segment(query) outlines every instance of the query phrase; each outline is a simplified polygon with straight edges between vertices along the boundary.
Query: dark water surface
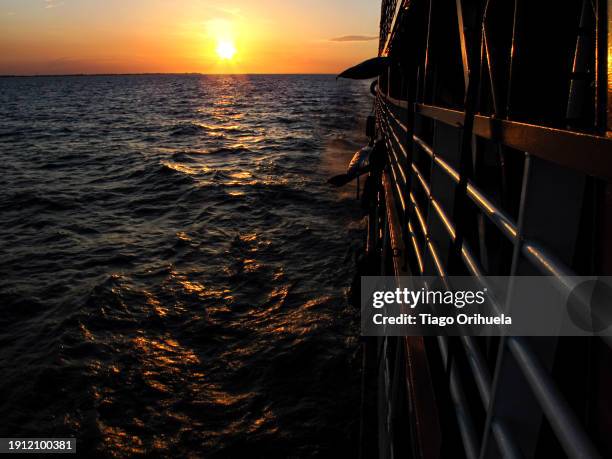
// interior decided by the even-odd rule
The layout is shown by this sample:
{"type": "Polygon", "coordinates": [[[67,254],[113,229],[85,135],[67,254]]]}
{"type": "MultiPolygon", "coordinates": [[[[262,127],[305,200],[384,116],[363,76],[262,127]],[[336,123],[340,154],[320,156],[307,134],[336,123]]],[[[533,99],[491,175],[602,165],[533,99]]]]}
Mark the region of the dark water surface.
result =
{"type": "Polygon", "coordinates": [[[102,76],[98,77],[0,78],[0,254],[0,436],[77,436],[79,452],[92,456],[128,456],[139,453],[171,457],[344,457],[354,452],[359,410],[358,314],[345,299],[362,237],[354,194],[340,194],[325,184],[364,139],[359,127],[371,107],[366,82],[336,82],[332,76],[102,76]]]}

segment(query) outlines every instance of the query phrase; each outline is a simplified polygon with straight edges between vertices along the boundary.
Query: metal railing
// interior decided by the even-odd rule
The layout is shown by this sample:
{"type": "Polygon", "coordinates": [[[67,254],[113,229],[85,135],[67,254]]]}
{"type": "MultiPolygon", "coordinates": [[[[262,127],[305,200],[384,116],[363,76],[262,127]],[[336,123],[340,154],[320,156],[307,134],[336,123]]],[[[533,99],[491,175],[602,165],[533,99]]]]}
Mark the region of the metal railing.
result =
{"type": "MultiPolygon", "coordinates": [[[[384,273],[393,271],[395,275],[439,275],[448,283],[450,274],[471,274],[497,298],[495,306],[502,311],[513,293],[512,279],[504,292],[487,284],[486,275],[547,275],[561,292],[575,290],[575,271],[592,273],[607,265],[612,254],[597,231],[608,231],[612,207],[600,203],[612,187],[612,137],[608,48],[612,39],[610,2],[606,0],[576,0],[543,30],[541,23],[549,21],[554,2],[490,1],[383,0],[381,10],[379,55],[389,56],[390,68],[380,76],[376,102],[377,126],[387,146],[388,165],[382,179],[386,221],[378,246],[384,273]],[[568,69],[568,54],[574,53],[573,65],[568,69]],[[392,254],[392,264],[383,263],[392,254]]],[[[456,425],[440,427],[461,438],[467,458],[532,457],[539,451],[564,453],[570,457],[599,457],[594,443],[609,453],[612,443],[600,433],[589,438],[556,380],[559,373],[574,368],[562,361],[563,349],[557,354],[557,337],[542,339],[509,337],[493,340],[467,337],[439,338],[429,342],[431,354],[416,344],[413,354],[439,355],[437,374],[449,386],[444,388],[425,371],[420,383],[435,385],[456,416],[456,425]],[[548,422],[548,433],[540,435],[541,422],[548,422]]],[[[592,340],[588,356],[609,350],[612,340],[604,338],[605,344],[592,340]]],[[[564,390],[582,389],[581,384],[594,381],[591,376],[563,382],[564,390]]],[[[595,411],[581,414],[583,421],[594,420],[595,411]]],[[[435,441],[417,435],[416,445],[435,441]]],[[[594,398],[584,394],[580,403],[593,403],[594,398]]]]}
{"type": "MultiPolygon", "coordinates": [[[[424,260],[429,257],[439,276],[445,277],[447,273],[436,243],[430,236],[430,216],[435,215],[451,242],[456,240],[457,230],[416,163],[412,159],[409,139],[410,131],[394,111],[407,109],[379,93],[376,103],[378,123],[388,151],[388,193],[392,194],[402,221],[401,233],[406,251],[411,251],[421,274],[425,271],[424,260]],[[415,192],[418,187],[427,200],[427,213],[419,206],[415,192]],[[419,237],[424,241],[422,250],[418,241],[419,237]]],[[[485,457],[487,445],[487,432],[491,433],[504,457],[522,458],[521,448],[511,430],[495,412],[495,397],[503,397],[499,390],[497,379],[491,376],[483,355],[473,338],[464,336],[460,339],[487,418],[484,439],[480,446],[470,413],[470,407],[465,397],[462,379],[454,368],[455,362],[449,360],[449,344],[446,337],[439,337],[438,342],[444,366],[448,364],[450,393],[456,408],[457,421],[467,458],[485,457]]],[[[502,338],[498,362],[504,360],[506,351],[510,352],[566,454],[574,458],[599,457],[597,450],[565,400],[550,374],[526,340],[518,337],[502,338]]],[[[478,209],[514,246],[511,276],[516,274],[519,258],[526,260],[545,275],[554,276],[561,291],[573,290],[572,271],[540,243],[523,237],[521,225],[529,179],[530,155],[548,160],[548,147],[532,148],[525,162],[525,177],[518,222],[497,206],[472,181],[467,180],[465,194],[478,209]]],[[[412,144],[430,158],[432,170],[436,168],[458,185],[461,180],[460,173],[435,152],[434,148],[416,134],[411,135],[412,144]]],[[[460,250],[461,259],[468,271],[482,282],[483,286],[494,292],[483,277],[483,269],[467,242],[462,240],[460,250]]],[[[600,151],[610,153],[610,142],[602,138],[563,131],[559,135],[588,147],[596,143],[600,151]]],[[[415,106],[415,114],[460,128],[455,116],[432,116],[439,112],[448,115],[449,110],[432,107],[415,106]]],[[[477,118],[473,135],[487,137],[484,117],[477,118]]],[[[601,155],[596,157],[606,165],[596,171],[605,176],[612,171],[608,164],[611,158],[601,155]]],[[[572,166],[579,162],[569,154],[562,157],[563,164],[572,166]]],[[[524,148],[531,141],[523,139],[510,141],[524,148]]],[[[579,148],[570,153],[578,157],[583,150],[579,148]]],[[[584,172],[593,172],[592,167],[587,164],[584,172]]],[[[546,135],[551,134],[547,128],[543,128],[546,135]]],[[[541,129],[530,125],[529,130],[541,129]]]]}

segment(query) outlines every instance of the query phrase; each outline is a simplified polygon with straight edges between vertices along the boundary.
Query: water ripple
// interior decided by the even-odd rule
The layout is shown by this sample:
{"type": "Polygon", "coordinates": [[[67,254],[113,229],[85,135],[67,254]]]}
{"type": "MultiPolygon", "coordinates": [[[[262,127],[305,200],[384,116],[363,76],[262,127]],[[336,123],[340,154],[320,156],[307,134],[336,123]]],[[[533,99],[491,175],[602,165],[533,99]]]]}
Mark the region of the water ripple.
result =
{"type": "Polygon", "coordinates": [[[361,237],[352,190],[344,195],[328,188],[325,178],[343,169],[353,150],[363,141],[361,120],[371,109],[366,83],[336,82],[332,76],[148,76],[120,77],[0,78],[0,155],[3,165],[0,205],[0,248],[4,256],[0,271],[0,369],[0,432],[5,436],[77,436],[82,455],[124,457],[141,453],[167,457],[344,457],[355,448],[358,423],[359,387],[356,314],[345,299],[361,237]]]}

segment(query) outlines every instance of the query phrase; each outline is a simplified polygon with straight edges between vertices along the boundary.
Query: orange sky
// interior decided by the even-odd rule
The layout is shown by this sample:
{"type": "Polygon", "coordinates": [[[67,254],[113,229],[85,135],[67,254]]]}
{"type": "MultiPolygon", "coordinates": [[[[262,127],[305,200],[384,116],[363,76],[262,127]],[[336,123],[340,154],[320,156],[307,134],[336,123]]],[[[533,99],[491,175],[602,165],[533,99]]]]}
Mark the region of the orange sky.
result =
{"type": "Polygon", "coordinates": [[[0,7],[0,74],[130,73],[151,72],[253,73],[335,73],[362,60],[376,55],[379,16],[380,0],[240,0],[225,2],[198,0],[3,0],[0,7]],[[232,59],[222,60],[215,50],[220,40],[232,41],[237,51],[232,59]]]}

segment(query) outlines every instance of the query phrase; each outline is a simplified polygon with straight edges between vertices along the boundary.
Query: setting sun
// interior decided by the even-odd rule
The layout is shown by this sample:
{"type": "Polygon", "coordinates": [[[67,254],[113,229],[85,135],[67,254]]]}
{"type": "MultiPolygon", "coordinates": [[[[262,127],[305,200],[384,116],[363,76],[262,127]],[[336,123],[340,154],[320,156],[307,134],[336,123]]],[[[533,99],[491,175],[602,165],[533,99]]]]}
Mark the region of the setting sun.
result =
{"type": "Polygon", "coordinates": [[[0,0],[0,74],[54,74],[175,73],[249,74],[254,73],[336,73],[378,53],[378,23],[380,0],[349,0],[302,2],[290,2],[279,0],[237,0],[229,2],[213,2],[209,0],[185,0],[178,2],[163,0],[133,0],[129,2],[118,0],[90,0],[83,2],[71,0],[0,0]],[[344,23],[335,20],[347,12],[351,8],[351,19],[344,23]],[[122,5],[118,15],[115,4],[122,5]]]}
{"type": "Polygon", "coordinates": [[[216,51],[219,57],[226,60],[232,59],[236,52],[236,49],[234,45],[231,41],[223,40],[219,41],[217,46],[216,51]]]}

